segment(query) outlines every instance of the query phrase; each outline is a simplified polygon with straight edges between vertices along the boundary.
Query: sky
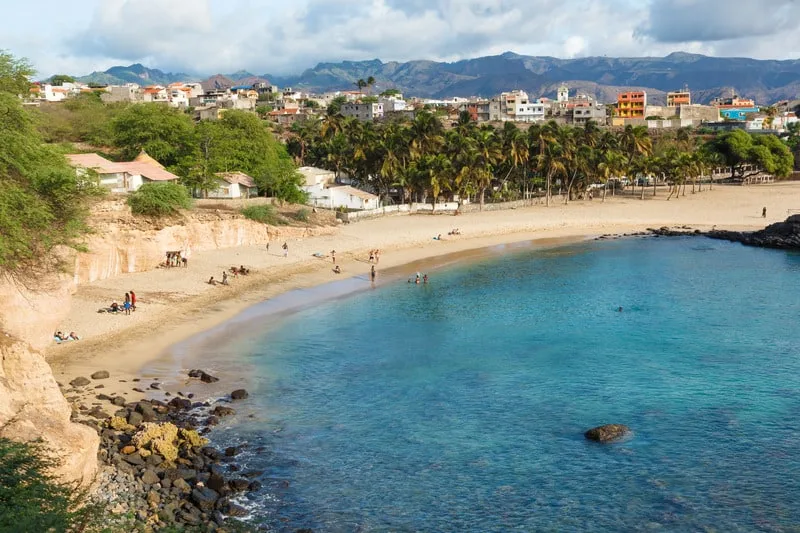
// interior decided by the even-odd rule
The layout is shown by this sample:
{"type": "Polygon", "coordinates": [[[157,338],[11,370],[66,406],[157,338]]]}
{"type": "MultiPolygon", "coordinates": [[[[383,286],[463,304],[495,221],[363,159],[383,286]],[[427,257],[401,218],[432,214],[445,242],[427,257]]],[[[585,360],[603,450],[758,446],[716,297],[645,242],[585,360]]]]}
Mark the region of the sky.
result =
{"type": "Polygon", "coordinates": [[[30,60],[41,78],[57,73],[81,75],[119,65],[139,63],[166,71],[205,75],[247,70],[255,74],[292,75],[314,66],[319,62],[373,59],[400,61],[419,59],[450,61],[509,52],[567,58],[586,56],[664,56],[676,50],[718,56],[740,56],[767,59],[795,59],[800,57],[800,0],[551,0],[69,0],[0,0],[5,10],[0,25],[0,48],[30,60]]]}

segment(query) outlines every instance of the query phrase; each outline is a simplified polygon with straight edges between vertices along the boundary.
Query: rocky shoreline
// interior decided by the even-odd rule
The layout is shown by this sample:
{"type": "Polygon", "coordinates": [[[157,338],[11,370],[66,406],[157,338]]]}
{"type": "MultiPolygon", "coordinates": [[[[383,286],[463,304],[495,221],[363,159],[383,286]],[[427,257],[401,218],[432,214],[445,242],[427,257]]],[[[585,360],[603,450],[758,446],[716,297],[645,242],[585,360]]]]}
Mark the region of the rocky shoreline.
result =
{"type": "MultiPolygon", "coordinates": [[[[111,526],[129,530],[155,531],[170,526],[200,528],[204,531],[242,531],[242,524],[235,519],[249,516],[249,510],[236,503],[235,498],[260,491],[262,471],[241,470],[235,459],[246,447],[246,443],[221,450],[213,447],[205,436],[222,418],[237,414],[231,404],[248,397],[247,391],[240,389],[221,399],[196,401],[193,394],[178,393],[165,402],[149,398],[129,403],[123,396],[110,396],[102,393],[102,381],[111,377],[107,371],[97,371],[89,379],[80,376],[61,389],[67,398],[73,400],[73,420],[89,426],[99,434],[101,441],[98,459],[101,467],[92,492],[94,501],[104,506],[111,526]],[[78,400],[87,393],[95,394],[91,408],[78,400]]],[[[201,370],[191,370],[189,376],[205,383],[213,383],[219,379],[201,370]]],[[[134,392],[145,392],[144,385],[137,379],[132,384],[134,392]]],[[[160,385],[155,381],[146,387],[154,391],[160,389],[160,385]]]]}

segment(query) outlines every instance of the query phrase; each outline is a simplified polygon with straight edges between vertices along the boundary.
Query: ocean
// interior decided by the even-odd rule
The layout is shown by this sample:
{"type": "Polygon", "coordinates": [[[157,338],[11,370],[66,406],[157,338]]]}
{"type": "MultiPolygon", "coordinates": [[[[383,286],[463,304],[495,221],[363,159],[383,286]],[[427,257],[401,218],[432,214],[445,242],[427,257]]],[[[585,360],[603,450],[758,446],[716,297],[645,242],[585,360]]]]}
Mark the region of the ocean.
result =
{"type": "Polygon", "coordinates": [[[365,289],[348,296],[257,319],[229,349],[229,365],[245,374],[251,396],[243,414],[226,422],[214,437],[224,444],[248,443],[247,451],[237,459],[244,469],[263,471],[263,489],[249,498],[255,521],[280,532],[310,527],[316,532],[393,531],[469,532],[514,531],[783,531],[800,529],[800,288],[800,255],[699,238],[647,239],[584,242],[545,250],[528,247],[497,248],[483,259],[429,270],[430,284],[420,286],[401,279],[381,280],[372,288],[366,278],[349,281],[365,289]],[[633,435],[620,443],[602,445],[584,440],[583,431],[608,422],[630,425],[633,435]]]}

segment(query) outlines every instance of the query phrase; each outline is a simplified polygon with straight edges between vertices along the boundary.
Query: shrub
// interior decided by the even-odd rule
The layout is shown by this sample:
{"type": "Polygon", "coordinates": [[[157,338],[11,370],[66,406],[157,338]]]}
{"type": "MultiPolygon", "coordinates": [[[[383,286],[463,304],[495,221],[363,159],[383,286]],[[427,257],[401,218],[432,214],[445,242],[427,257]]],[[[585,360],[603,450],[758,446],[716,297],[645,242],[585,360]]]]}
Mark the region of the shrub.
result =
{"type": "Polygon", "coordinates": [[[294,218],[299,221],[308,223],[309,219],[309,210],[305,208],[302,208],[295,213],[294,218]]]}
{"type": "Polygon", "coordinates": [[[256,205],[244,208],[241,212],[245,218],[268,225],[278,226],[276,225],[286,225],[286,221],[280,216],[272,205],[256,205]]]}
{"type": "Polygon", "coordinates": [[[177,213],[181,209],[189,209],[192,204],[187,190],[183,185],[166,182],[164,183],[146,183],[128,197],[128,201],[133,213],[139,215],[158,217],[177,213]]]}
{"type": "Polygon", "coordinates": [[[85,505],[86,493],[71,486],[58,483],[49,473],[55,464],[41,443],[24,444],[0,438],[0,513],[0,532],[57,531],[98,531],[102,513],[99,507],[91,505],[85,505]]]}

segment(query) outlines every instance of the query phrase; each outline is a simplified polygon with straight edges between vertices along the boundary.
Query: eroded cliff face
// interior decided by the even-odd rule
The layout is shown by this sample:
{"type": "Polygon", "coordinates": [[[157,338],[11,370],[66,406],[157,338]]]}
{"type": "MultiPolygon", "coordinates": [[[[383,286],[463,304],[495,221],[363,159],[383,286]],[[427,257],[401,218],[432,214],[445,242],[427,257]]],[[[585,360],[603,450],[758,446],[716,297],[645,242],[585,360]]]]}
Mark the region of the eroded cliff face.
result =
{"type": "Polygon", "coordinates": [[[41,350],[52,341],[53,329],[66,312],[73,283],[68,276],[39,276],[35,283],[36,289],[29,288],[33,283],[23,283],[6,276],[0,277],[0,381],[0,437],[21,441],[43,440],[61,463],[55,474],[65,481],[91,482],[97,470],[97,451],[100,437],[91,428],[70,421],[71,407],[62,394],[41,350]]]}
{"type": "Polygon", "coordinates": [[[123,218],[98,226],[96,233],[90,237],[87,244],[88,252],[79,254],[75,262],[74,282],[78,284],[101,280],[122,274],[152,270],[165,261],[166,251],[179,251],[191,261],[192,253],[217,249],[251,245],[264,245],[268,242],[281,239],[300,238],[330,234],[336,231],[334,226],[306,227],[296,227],[288,226],[274,227],[244,219],[237,215],[208,213],[201,217],[196,216],[184,219],[173,225],[149,228],[141,223],[131,225],[123,218]]]}

